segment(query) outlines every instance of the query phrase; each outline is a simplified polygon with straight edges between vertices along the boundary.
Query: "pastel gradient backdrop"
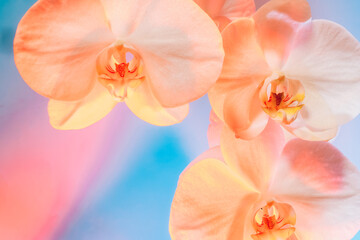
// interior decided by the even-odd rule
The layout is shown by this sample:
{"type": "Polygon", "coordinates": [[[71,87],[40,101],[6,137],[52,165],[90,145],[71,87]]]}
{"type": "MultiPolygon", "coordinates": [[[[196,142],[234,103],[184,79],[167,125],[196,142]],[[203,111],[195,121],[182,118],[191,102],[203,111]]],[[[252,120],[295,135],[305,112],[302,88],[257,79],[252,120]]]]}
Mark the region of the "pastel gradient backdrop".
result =
{"type": "MultiPolygon", "coordinates": [[[[70,131],[59,131],[52,129],[48,123],[47,110],[47,100],[34,92],[23,82],[14,65],[12,50],[12,42],[18,22],[35,0],[0,0],[0,70],[1,74],[0,91],[0,240],[46,240],[50,239],[73,240],[169,240],[168,219],[172,198],[176,188],[178,176],[190,161],[208,148],[206,136],[210,106],[206,96],[191,104],[190,114],[183,123],[168,127],[158,127],[150,125],[136,118],[125,106],[120,104],[103,120],[84,130],[70,131]]],[[[360,40],[360,0],[310,0],[314,18],[325,18],[341,23],[360,40]]],[[[360,168],[360,116],[343,127],[333,143],[360,168]]],[[[257,1],[258,6],[266,1],[257,1]]],[[[354,239],[360,239],[359,233],[354,239]]]]}

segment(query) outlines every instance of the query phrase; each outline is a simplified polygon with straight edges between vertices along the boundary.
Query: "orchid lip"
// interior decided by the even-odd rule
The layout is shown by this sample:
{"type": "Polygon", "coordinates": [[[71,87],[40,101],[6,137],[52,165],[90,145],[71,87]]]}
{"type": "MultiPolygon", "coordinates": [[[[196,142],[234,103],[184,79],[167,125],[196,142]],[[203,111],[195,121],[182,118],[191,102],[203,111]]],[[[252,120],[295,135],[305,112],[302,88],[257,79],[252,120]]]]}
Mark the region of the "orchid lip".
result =
{"type": "Polygon", "coordinates": [[[273,201],[269,201],[265,206],[256,211],[253,220],[253,227],[256,233],[250,236],[255,240],[286,240],[294,234],[295,230],[296,217],[294,209],[288,204],[284,203],[280,203],[273,201]]]}
{"type": "Polygon", "coordinates": [[[145,76],[143,73],[143,66],[141,58],[139,54],[133,49],[129,47],[125,47],[122,43],[121,45],[115,45],[105,49],[98,57],[97,62],[97,67],[98,81],[107,89],[114,100],[120,102],[125,101],[128,96],[128,89],[131,88],[135,89],[145,80],[145,76]]]}
{"type": "Polygon", "coordinates": [[[288,79],[284,74],[280,73],[274,73],[269,77],[262,82],[259,96],[261,103],[262,108],[271,118],[280,122],[286,125],[290,124],[296,119],[299,112],[302,108],[304,106],[303,101],[305,97],[305,93],[304,88],[299,80],[288,79]]]}

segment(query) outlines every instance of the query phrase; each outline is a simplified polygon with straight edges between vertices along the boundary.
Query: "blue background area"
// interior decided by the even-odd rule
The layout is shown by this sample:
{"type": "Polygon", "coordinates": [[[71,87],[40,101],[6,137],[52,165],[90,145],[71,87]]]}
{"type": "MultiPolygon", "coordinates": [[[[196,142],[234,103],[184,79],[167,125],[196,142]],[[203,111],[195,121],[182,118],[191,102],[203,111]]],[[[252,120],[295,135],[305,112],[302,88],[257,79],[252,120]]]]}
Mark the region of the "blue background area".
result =
{"type": "MultiPolygon", "coordinates": [[[[176,188],[178,176],[190,161],[207,149],[206,133],[210,108],[206,97],[191,104],[191,110],[187,119],[182,123],[175,126],[161,128],[149,125],[132,115],[128,117],[132,128],[137,132],[137,136],[129,136],[126,143],[132,155],[125,155],[121,152],[116,152],[110,161],[114,162],[125,157],[127,162],[126,171],[122,171],[114,165],[109,164],[109,169],[104,170],[98,181],[92,185],[74,215],[58,234],[60,239],[69,240],[95,240],[104,239],[139,240],[163,240],[170,239],[168,232],[168,219],[172,198],[176,188]]],[[[25,12],[35,1],[25,0],[0,0],[0,38],[1,72],[7,71],[6,67],[10,65],[13,69],[12,42],[17,23],[25,12]]],[[[311,0],[311,4],[314,18],[326,18],[337,22],[343,25],[360,40],[360,0],[311,0]]],[[[360,119],[359,117],[342,128],[340,134],[333,142],[350,160],[360,167],[360,119]]],[[[0,88],[0,101],[4,101],[8,89],[0,88]]],[[[354,239],[360,239],[360,233],[354,239]]],[[[2,82],[9,79],[1,79],[2,82]]]]}

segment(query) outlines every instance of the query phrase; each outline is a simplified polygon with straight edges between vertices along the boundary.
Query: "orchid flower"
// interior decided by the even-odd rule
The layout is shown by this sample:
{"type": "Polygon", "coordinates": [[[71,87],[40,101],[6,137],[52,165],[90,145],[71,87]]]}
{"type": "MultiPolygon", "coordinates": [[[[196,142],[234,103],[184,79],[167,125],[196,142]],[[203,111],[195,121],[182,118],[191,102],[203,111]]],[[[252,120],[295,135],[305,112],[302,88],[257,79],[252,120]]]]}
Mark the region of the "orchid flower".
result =
{"type": "Polygon", "coordinates": [[[360,44],[348,31],[338,24],[325,20],[317,20],[311,21],[310,7],[306,0],[271,0],[260,8],[251,18],[241,18],[230,23],[222,32],[225,54],[223,69],[219,79],[209,93],[210,102],[215,112],[233,131],[237,137],[244,139],[252,139],[263,131],[269,118],[276,120],[288,131],[300,138],[307,140],[328,140],[336,136],[339,126],[349,121],[358,115],[360,110],[360,44]]]}
{"type": "Polygon", "coordinates": [[[360,173],[353,164],[328,142],[314,142],[298,139],[294,139],[285,144],[283,133],[279,125],[270,120],[262,134],[250,141],[235,138],[233,132],[225,125],[221,137],[221,146],[214,147],[202,154],[188,166],[180,176],[171,209],[170,218],[170,233],[173,240],[219,240],[315,240],[350,240],[360,229],[360,173]]]}
{"type": "Polygon", "coordinates": [[[248,17],[252,15],[255,11],[255,4],[254,0],[194,0],[215,22],[218,26],[220,30],[226,27],[231,21],[241,17],[248,17]]]}
{"type": "Polygon", "coordinates": [[[50,99],[48,106],[50,122],[55,129],[77,129],[86,127],[105,117],[118,102],[125,102],[132,112],[143,120],[156,125],[170,125],[182,121],[188,113],[188,103],[204,95],[217,79],[221,71],[223,56],[222,40],[218,29],[205,12],[191,0],[40,0],[32,6],[19,23],[14,42],[15,63],[23,79],[34,91],[50,99]]]}

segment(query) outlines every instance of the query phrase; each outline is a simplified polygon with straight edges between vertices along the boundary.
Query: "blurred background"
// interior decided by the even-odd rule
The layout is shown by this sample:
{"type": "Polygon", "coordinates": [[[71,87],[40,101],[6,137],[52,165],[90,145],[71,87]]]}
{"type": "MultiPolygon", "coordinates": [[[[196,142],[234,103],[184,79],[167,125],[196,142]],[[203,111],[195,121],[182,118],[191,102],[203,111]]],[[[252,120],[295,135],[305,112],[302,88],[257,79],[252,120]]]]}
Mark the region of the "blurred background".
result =
{"type": "MultiPolygon", "coordinates": [[[[125,105],[120,104],[103,120],[84,130],[70,131],[58,131],[51,128],[48,122],[47,109],[47,100],[34,92],[24,83],[17,71],[13,60],[12,43],[18,22],[35,0],[0,0],[0,70],[1,74],[0,87],[0,240],[59,240],[97,240],[101,239],[118,240],[169,240],[168,220],[172,198],[176,188],[178,176],[188,163],[208,148],[206,136],[210,106],[206,96],[192,103],[189,115],[182,123],[169,127],[155,127],[140,120],[131,113],[125,105]]],[[[360,0],[309,0],[314,18],[323,18],[335,21],[346,27],[356,38],[360,39],[360,0]]],[[[338,136],[333,142],[350,160],[360,167],[360,116],[343,127],[338,136]]],[[[256,1],[258,7],[267,1],[256,1]]],[[[360,240],[360,233],[354,239],[360,240]]]]}

